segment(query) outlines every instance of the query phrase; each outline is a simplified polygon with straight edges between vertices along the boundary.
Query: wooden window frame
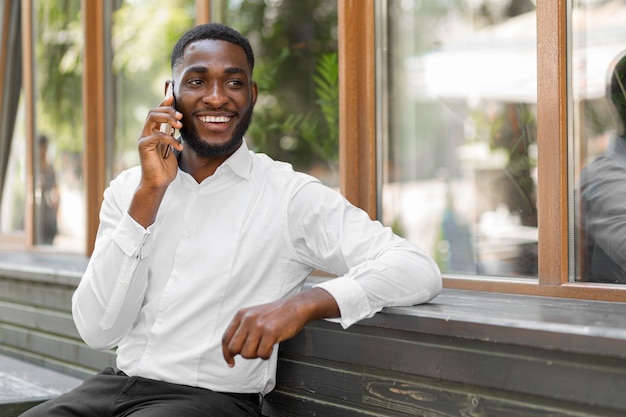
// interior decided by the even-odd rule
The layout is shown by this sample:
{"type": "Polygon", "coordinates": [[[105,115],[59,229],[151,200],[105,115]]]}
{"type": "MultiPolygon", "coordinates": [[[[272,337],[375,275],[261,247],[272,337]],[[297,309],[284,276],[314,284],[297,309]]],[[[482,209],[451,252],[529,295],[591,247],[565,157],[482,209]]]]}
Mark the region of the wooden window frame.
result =
{"type": "Polygon", "coordinates": [[[83,48],[84,71],[82,87],[83,91],[83,114],[90,116],[84,118],[84,152],[83,156],[85,197],[86,209],[86,254],[90,255],[93,251],[95,238],[99,222],[99,212],[106,181],[106,170],[105,163],[106,159],[105,100],[105,28],[104,23],[105,7],[104,2],[109,0],[81,0],[81,6],[83,21],[84,50],[83,48]]]}
{"type": "MultiPolygon", "coordinates": [[[[539,244],[538,279],[534,280],[503,277],[444,275],[444,287],[457,289],[608,301],[624,301],[626,297],[626,285],[569,282],[568,202],[567,30],[568,0],[537,1],[538,123],[538,214],[539,244]]],[[[342,191],[350,201],[366,210],[372,218],[376,218],[376,129],[375,106],[376,102],[375,47],[375,0],[340,0],[338,4],[339,27],[340,125],[340,177],[342,191]]]]}
{"type": "MultiPolygon", "coordinates": [[[[537,1],[538,100],[537,105],[539,164],[538,211],[539,239],[538,280],[501,277],[444,275],[444,284],[446,288],[556,297],[618,301],[626,300],[626,286],[569,281],[568,198],[568,169],[567,30],[568,0],[537,1]]],[[[341,191],[352,203],[364,209],[373,218],[377,218],[377,147],[376,104],[377,78],[376,69],[375,16],[379,0],[338,0],[340,119],[339,140],[341,191]]],[[[104,66],[105,58],[105,29],[103,21],[106,0],[82,0],[85,47],[84,52],[83,111],[86,115],[84,128],[85,146],[84,166],[87,210],[86,255],[91,254],[98,225],[98,213],[106,181],[105,153],[104,98],[106,84],[104,66]]],[[[28,154],[30,160],[34,122],[32,95],[32,55],[27,49],[24,54],[25,73],[24,88],[27,101],[27,128],[28,154]]],[[[196,0],[196,24],[211,22],[211,0],[196,0]]],[[[24,34],[30,37],[32,8],[31,0],[23,0],[24,34]]],[[[32,202],[28,202],[27,235],[32,235],[32,202]]],[[[25,48],[31,41],[25,39],[25,48]]]]}

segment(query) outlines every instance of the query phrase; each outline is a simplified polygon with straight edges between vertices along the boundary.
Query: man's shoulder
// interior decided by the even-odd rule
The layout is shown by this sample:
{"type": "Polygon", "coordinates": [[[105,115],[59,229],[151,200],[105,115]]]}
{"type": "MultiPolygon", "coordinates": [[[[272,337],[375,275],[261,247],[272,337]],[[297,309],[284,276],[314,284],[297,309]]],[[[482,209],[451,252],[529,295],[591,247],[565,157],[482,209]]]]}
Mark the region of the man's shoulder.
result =
{"type": "Polygon", "coordinates": [[[304,172],[296,171],[290,163],[276,160],[265,154],[259,153],[253,153],[253,161],[252,176],[254,180],[263,184],[262,188],[266,190],[270,188],[276,193],[281,193],[294,194],[305,185],[311,183],[320,182],[316,178],[304,172]]]}
{"type": "Polygon", "coordinates": [[[264,170],[283,170],[296,172],[293,168],[292,164],[282,161],[276,160],[264,153],[260,152],[249,151],[252,156],[255,167],[264,170]]]}
{"type": "Polygon", "coordinates": [[[281,179],[308,179],[316,182],[315,178],[308,174],[295,170],[292,164],[287,162],[276,160],[263,153],[253,153],[253,171],[255,170],[260,173],[281,179]]]}

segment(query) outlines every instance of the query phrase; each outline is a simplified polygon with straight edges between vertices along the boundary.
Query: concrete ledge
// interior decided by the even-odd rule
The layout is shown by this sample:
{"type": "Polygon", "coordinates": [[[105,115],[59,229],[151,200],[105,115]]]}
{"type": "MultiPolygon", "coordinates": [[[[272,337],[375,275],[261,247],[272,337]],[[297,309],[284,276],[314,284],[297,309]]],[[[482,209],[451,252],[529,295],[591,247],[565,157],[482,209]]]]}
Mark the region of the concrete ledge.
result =
{"type": "Polygon", "coordinates": [[[74,388],[80,384],[83,380],[4,355],[0,355],[0,417],[16,417],[26,410],[46,400],[53,398],[74,388]]]}
{"type": "MultiPolygon", "coordinates": [[[[390,308],[345,330],[327,321],[310,322],[299,335],[281,344],[276,390],[265,399],[263,412],[272,417],[293,417],[316,416],[353,417],[367,415],[405,416],[422,415],[486,415],[514,417],[579,417],[583,416],[622,417],[626,414],[626,320],[626,303],[554,298],[445,289],[441,295],[425,306],[390,308]]],[[[50,368],[49,364],[81,366],[94,373],[114,359],[113,352],[95,352],[83,345],[73,328],[69,309],[71,296],[85,263],[83,258],[62,258],[38,254],[0,254],[0,352],[50,368]]],[[[26,389],[27,395],[14,394],[9,402],[0,402],[0,417],[18,415],[23,408],[58,394],[60,377],[54,377],[53,392],[41,391],[41,380],[35,377],[21,378],[39,387],[26,389]]],[[[325,278],[311,277],[307,286],[325,278]]],[[[53,368],[66,372],[74,368],[53,368]]],[[[4,388],[14,390],[13,382],[4,388]]],[[[0,362],[2,373],[7,368],[0,362]]]]}
{"type": "Polygon", "coordinates": [[[626,417],[626,320],[626,303],[554,298],[445,289],[441,295],[426,305],[389,308],[346,329],[337,324],[322,320],[311,322],[297,336],[280,344],[276,389],[264,399],[264,414],[271,417],[310,417],[317,416],[350,417],[382,415],[395,417],[430,416],[581,417],[626,417]]]}

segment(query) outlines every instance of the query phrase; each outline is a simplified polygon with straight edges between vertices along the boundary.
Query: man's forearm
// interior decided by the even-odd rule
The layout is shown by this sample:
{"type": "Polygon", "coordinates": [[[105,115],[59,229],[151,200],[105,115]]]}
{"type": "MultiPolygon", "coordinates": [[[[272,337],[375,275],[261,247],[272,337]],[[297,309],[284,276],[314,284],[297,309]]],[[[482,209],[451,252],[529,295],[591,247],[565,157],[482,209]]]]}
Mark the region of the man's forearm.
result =
{"type": "Polygon", "coordinates": [[[161,188],[145,188],[141,186],[136,190],[128,210],[129,215],[139,224],[146,228],[153,224],[156,218],[156,216],[167,187],[161,188]]]}

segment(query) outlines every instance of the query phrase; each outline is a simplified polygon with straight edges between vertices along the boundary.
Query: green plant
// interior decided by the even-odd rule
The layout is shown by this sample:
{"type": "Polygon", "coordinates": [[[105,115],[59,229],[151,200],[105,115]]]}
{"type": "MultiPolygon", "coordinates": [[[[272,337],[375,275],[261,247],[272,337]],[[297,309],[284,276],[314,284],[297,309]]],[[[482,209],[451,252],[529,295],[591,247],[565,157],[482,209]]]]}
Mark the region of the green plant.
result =
{"type": "Polygon", "coordinates": [[[283,126],[284,131],[297,131],[300,137],[307,142],[316,156],[325,161],[331,171],[336,173],[338,160],[339,112],[338,95],[339,91],[338,80],[338,53],[332,52],[321,56],[316,66],[316,73],[313,78],[316,86],[315,91],[317,98],[316,102],[322,115],[321,121],[315,112],[309,112],[303,115],[291,115],[287,117],[283,126]]]}
{"type": "Polygon", "coordinates": [[[317,103],[320,108],[326,123],[326,136],[317,140],[313,140],[309,137],[303,136],[320,155],[324,159],[329,162],[336,163],[338,159],[339,114],[339,88],[338,65],[338,54],[336,52],[322,55],[316,67],[317,74],[313,77],[316,85],[315,91],[318,98],[317,103]]]}
{"type": "Polygon", "coordinates": [[[255,147],[262,150],[272,149],[269,141],[277,137],[283,141],[283,148],[289,149],[287,142],[295,149],[300,139],[304,141],[310,148],[315,157],[327,163],[331,171],[336,171],[338,160],[339,113],[338,90],[338,57],[336,52],[324,54],[319,59],[316,65],[316,71],[313,79],[315,90],[317,108],[304,113],[290,113],[280,106],[265,104],[269,102],[273,102],[277,99],[271,93],[276,82],[276,74],[281,66],[290,55],[289,50],[284,50],[272,61],[262,60],[258,68],[260,76],[257,82],[265,97],[261,98],[255,110],[255,122],[249,131],[255,142],[255,147]]]}

